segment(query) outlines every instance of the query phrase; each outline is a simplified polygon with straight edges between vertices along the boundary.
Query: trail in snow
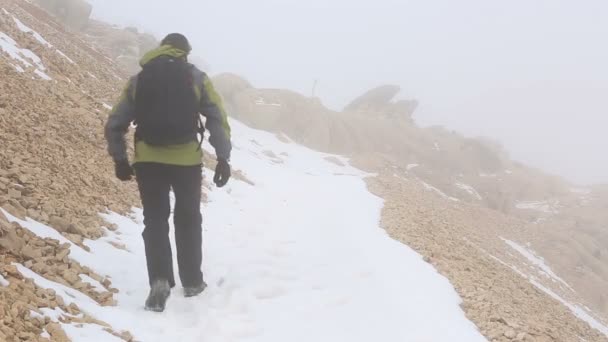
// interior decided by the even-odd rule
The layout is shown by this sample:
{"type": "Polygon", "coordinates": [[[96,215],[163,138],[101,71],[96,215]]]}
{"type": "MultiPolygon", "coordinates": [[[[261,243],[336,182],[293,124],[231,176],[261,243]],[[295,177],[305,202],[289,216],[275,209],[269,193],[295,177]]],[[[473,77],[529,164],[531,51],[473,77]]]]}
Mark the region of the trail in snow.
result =
{"type": "MultiPolygon", "coordinates": [[[[179,288],[174,289],[165,314],[146,313],[142,308],[148,289],[142,238],[141,211],[136,209],[132,220],[113,213],[103,216],[120,227],[116,233],[109,231],[104,239],[85,242],[91,249],[91,254],[72,244],[71,257],[111,278],[114,286],[122,290],[117,296],[119,307],[103,308],[72,290],[64,288],[18,267],[41,286],[55,288],[60,293],[69,292],[70,299],[93,316],[109,323],[118,331],[130,330],[138,341],[281,341],[485,341],[474,325],[466,319],[459,305],[461,301],[450,283],[411,249],[391,239],[379,226],[382,201],[367,191],[361,171],[326,161],[327,156],[293,144],[282,143],[273,135],[249,129],[237,122],[232,122],[235,145],[233,160],[236,168],[244,170],[255,186],[234,179],[226,189],[210,191],[208,203],[203,205],[205,221],[204,246],[204,271],[209,287],[199,298],[184,299],[179,288]],[[280,166],[264,153],[270,149],[284,161],[280,166]],[[110,245],[111,241],[125,244],[129,252],[116,249],[110,245]]],[[[64,324],[68,334],[76,341],[111,340],[111,336],[94,326],[77,327],[64,324]]],[[[40,235],[65,240],[52,229],[30,220],[21,224],[40,235]]]]}

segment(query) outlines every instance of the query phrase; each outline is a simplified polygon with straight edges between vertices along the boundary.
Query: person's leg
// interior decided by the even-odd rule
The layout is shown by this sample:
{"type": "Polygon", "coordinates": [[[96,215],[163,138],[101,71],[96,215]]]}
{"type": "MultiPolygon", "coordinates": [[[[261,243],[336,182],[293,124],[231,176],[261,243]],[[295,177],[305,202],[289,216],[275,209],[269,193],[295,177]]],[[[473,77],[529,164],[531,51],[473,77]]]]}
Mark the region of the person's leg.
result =
{"type": "Polygon", "coordinates": [[[178,263],[180,279],[184,288],[192,288],[201,287],[204,283],[201,269],[202,259],[202,222],[201,207],[202,166],[182,167],[176,167],[171,168],[174,170],[172,184],[175,197],[174,220],[178,263]]]}
{"type": "Polygon", "coordinates": [[[169,236],[170,198],[170,173],[166,165],[150,163],[140,163],[135,166],[136,176],[140,193],[143,209],[145,230],[142,235],[144,240],[149,280],[151,286],[158,281],[165,280],[169,282],[170,287],[175,287],[175,282],[173,273],[172,254],[169,236]]]}

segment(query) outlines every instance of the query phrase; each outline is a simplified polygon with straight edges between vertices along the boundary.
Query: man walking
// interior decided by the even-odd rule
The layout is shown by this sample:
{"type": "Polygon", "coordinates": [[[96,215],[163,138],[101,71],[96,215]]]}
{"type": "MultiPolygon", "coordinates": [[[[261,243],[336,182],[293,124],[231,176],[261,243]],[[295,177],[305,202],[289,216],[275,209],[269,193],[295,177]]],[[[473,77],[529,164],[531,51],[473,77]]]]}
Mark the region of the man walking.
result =
{"type": "Polygon", "coordinates": [[[171,188],[175,196],[174,219],[179,274],[185,297],[193,297],[203,292],[206,287],[201,269],[202,257],[202,218],[200,210],[202,177],[202,153],[198,136],[202,139],[205,128],[210,132],[210,143],[215,149],[218,160],[214,181],[219,188],[226,185],[231,175],[229,160],[231,151],[230,128],[220,99],[207,75],[188,62],[187,57],[191,50],[189,42],[183,35],[175,33],[164,38],[160,47],[147,53],[141,61],[142,71],[130,79],[119,102],[114,108],[105,127],[105,134],[109,152],[115,163],[116,176],[123,181],[130,181],[135,174],[138,185],[144,212],[144,239],[149,280],[151,290],[145,304],[146,311],[164,312],[166,302],[175,283],[173,271],[172,254],[169,237],[170,195],[171,188]],[[134,167],[130,165],[127,154],[125,136],[132,122],[136,125],[134,167]],[[204,127],[200,115],[207,117],[204,127]]]}

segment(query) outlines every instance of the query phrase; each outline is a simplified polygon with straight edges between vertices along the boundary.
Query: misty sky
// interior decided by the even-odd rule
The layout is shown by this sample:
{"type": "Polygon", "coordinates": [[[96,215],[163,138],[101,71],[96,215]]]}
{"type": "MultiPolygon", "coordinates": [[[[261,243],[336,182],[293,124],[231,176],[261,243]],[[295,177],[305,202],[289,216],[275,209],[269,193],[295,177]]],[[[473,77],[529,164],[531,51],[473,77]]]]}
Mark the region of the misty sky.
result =
{"type": "Polygon", "coordinates": [[[402,98],[416,98],[422,103],[415,119],[422,125],[441,124],[471,136],[484,135],[500,140],[516,159],[582,183],[608,182],[608,154],[604,151],[608,143],[608,0],[520,0],[502,1],[480,0],[440,1],[424,0],[172,0],[167,2],[152,0],[89,0],[95,7],[94,16],[122,25],[135,25],[160,37],[175,30],[188,35],[195,49],[211,66],[213,73],[228,71],[242,75],[258,87],[288,88],[310,96],[314,79],[320,80],[317,95],[332,109],[339,109],[366,90],[389,82],[403,87],[402,98]]]}

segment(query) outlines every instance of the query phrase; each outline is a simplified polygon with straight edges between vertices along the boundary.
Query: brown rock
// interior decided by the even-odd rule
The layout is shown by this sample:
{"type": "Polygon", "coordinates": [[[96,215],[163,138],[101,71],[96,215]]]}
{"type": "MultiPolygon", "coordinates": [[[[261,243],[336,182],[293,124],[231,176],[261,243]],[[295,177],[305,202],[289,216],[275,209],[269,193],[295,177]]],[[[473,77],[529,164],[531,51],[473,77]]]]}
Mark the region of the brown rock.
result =
{"type": "Polygon", "coordinates": [[[67,269],[69,270],[63,270],[62,276],[65,280],[71,284],[75,284],[81,281],[81,280],[77,273],[76,273],[72,270],[67,269]]]}
{"type": "Polygon", "coordinates": [[[8,195],[12,198],[16,199],[20,199],[22,194],[21,193],[19,190],[13,189],[9,189],[8,191],[8,195]]]}
{"type": "Polygon", "coordinates": [[[67,336],[58,323],[51,323],[45,326],[46,330],[52,338],[53,341],[62,342],[70,342],[69,338],[67,336]]]}
{"type": "Polygon", "coordinates": [[[52,227],[61,232],[67,232],[70,226],[70,223],[66,220],[60,217],[56,216],[51,216],[49,222],[52,227]]]}
{"type": "Polygon", "coordinates": [[[30,245],[25,245],[21,250],[21,255],[26,258],[31,260],[35,260],[42,257],[42,252],[40,249],[34,248],[30,245]]]}
{"type": "Polygon", "coordinates": [[[504,336],[508,338],[508,339],[512,339],[516,338],[517,334],[515,330],[511,329],[509,330],[507,330],[504,334],[504,336]]]}
{"type": "Polygon", "coordinates": [[[11,229],[3,233],[0,229],[0,247],[5,249],[14,253],[18,253],[24,247],[25,243],[23,239],[19,238],[14,229],[11,229]]]}

